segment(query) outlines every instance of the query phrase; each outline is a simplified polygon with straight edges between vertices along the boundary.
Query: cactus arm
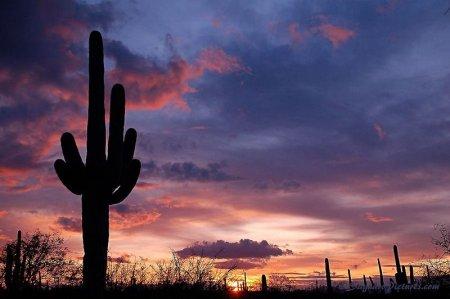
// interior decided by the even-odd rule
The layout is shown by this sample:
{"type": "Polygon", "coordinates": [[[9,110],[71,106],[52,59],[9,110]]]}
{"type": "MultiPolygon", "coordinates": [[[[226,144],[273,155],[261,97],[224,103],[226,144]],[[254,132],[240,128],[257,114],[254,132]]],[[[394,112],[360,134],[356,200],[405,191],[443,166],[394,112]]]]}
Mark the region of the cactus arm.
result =
{"type": "Polygon", "coordinates": [[[109,130],[108,151],[108,171],[110,171],[112,192],[119,184],[122,170],[123,152],[123,147],[124,143],[123,139],[124,129],[125,105],[125,91],[121,84],[115,84],[112,89],[111,93],[110,114],[109,130]]]}
{"type": "Polygon", "coordinates": [[[74,138],[72,134],[67,132],[66,132],[62,134],[61,139],[61,145],[64,158],[69,167],[76,169],[79,169],[84,167],[82,160],[80,155],[74,138]]]}
{"type": "Polygon", "coordinates": [[[56,172],[58,176],[65,186],[73,193],[79,195],[83,193],[84,187],[84,179],[85,167],[83,163],[78,150],[76,144],[75,140],[72,134],[66,132],[62,135],[61,140],[61,145],[65,161],[59,159],[55,161],[54,166],[56,172]]]}
{"type": "Polygon", "coordinates": [[[130,193],[136,184],[140,173],[141,164],[139,160],[133,159],[129,165],[125,170],[122,177],[123,179],[119,187],[112,195],[109,201],[109,205],[117,204],[123,201],[130,193]]]}
{"type": "Polygon", "coordinates": [[[125,137],[123,149],[123,165],[125,166],[130,163],[133,158],[134,154],[136,141],[137,135],[136,130],[132,128],[128,129],[125,135],[125,137]]]}
{"type": "Polygon", "coordinates": [[[67,163],[60,159],[59,159],[55,161],[54,166],[56,172],[58,176],[58,177],[67,189],[73,193],[77,195],[81,195],[83,191],[83,189],[82,185],[83,185],[78,178],[73,172],[71,168],[67,165],[67,163]]]}
{"type": "Polygon", "coordinates": [[[87,138],[87,149],[86,164],[87,168],[92,168],[96,170],[92,175],[97,175],[106,160],[105,152],[106,138],[104,100],[104,75],[103,52],[103,45],[102,38],[99,32],[95,31],[91,33],[89,40],[89,100],[88,115],[87,138]]]}

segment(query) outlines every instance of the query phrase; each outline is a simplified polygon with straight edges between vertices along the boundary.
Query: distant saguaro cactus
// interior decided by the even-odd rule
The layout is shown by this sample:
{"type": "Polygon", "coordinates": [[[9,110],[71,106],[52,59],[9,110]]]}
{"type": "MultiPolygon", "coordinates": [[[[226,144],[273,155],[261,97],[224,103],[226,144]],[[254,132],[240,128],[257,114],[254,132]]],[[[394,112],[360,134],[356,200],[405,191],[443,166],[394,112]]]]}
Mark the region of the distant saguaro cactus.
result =
{"type": "Polygon", "coordinates": [[[348,269],[348,278],[349,286],[352,286],[352,282],[351,273],[350,269],[348,269]]]}
{"type": "Polygon", "coordinates": [[[17,233],[17,238],[15,246],[14,265],[13,276],[13,280],[12,284],[14,288],[16,288],[20,287],[21,282],[20,277],[21,279],[21,265],[22,267],[21,258],[21,254],[22,242],[21,233],[20,229],[17,233]]]}
{"type": "Polygon", "coordinates": [[[406,269],[405,265],[402,265],[402,272],[404,284],[408,284],[407,278],[406,269]]]}
{"type": "Polygon", "coordinates": [[[266,292],[268,288],[267,284],[267,280],[265,275],[263,274],[261,278],[261,290],[262,292],[266,292]]]}
{"type": "Polygon", "coordinates": [[[325,258],[325,268],[326,276],[327,290],[328,292],[332,292],[332,287],[331,276],[329,263],[328,258],[325,258]]]}
{"type": "Polygon", "coordinates": [[[401,267],[398,251],[398,249],[396,245],[394,245],[393,248],[395,261],[396,267],[395,279],[397,284],[407,284],[406,273],[405,271],[402,271],[402,265],[401,267]]]}
{"type": "Polygon", "coordinates": [[[379,257],[377,260],[379,270],[380,286],[384,286],[384,282],[383,273],[379,257]]]}
{"type": "Polygon", "coordinates": [[[14,259],[14,255],[12,246],[9,243],[6,248],[6,256],[4,272],[4,277],[6,289],[10,289],[12,288],[13,280],[13,271],[14,259]]]}
{"type": "Polygon", "coordinates": [[[410,280],[410,284],[414,284],[415,283],[414,272],[413,267],[411,264],[409,267],[410,280]]]}
{"type": "Polygon", "coordinates": [[[371,276],[369,276],[369,279],[371,283],[371,287],[375,287],[373,286],[375,285],[371,276]]]}
{"type": "Polygon", "coordinates": [[[26,258],[25,256],[22,256],[22,235],[20,229],[17,234],[17,238],[15,244],[8,244],[6,247],[6,253],[4,271],[4,279],[5,285],[8,290],[14,290],[22,287],[24,279],[24,274],[26,258]]]}
{"type": "Polygon", "coordinates": [[[105,286],[109,232],[109,205],[120,203],[127,197],[136,184],[140,171],[141,164],[139,160],[133,159],[136,140],[136,133],[135,129],[129,129],[123,138],[125,111],[125,95],[124,88],[118,84],[114,85],[111,92],[108,150],[108,157],[105,153],[106,139],[104,97],[104,79],[103,46],[101,34],[95,30],[90,34],[89,43],[89,100],[87,130],[87,144],[86,165],[82,162],[74,137],[69,133],[64,133],[61,137],[61,143],[64,160],[60,159],[56,160],[54,164],[57,175],[64,185],[73,193],[77,195],[82,195],[82,223],[84,254],[83,263],[83,286],[94,293],[102,291],[105,286]]]}

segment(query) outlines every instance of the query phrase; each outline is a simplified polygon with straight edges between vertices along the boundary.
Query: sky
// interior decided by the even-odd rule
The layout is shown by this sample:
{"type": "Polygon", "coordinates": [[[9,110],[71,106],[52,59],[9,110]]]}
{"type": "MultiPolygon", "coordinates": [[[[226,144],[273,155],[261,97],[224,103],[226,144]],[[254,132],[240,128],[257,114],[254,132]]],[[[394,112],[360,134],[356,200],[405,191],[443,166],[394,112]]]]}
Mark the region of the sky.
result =
{"type": "MultiPolygon", "coordinates": [[[[82,256],[80,198],[64,188],[53,171],[53,162],[62,156],[59,139],[63,131],[73,132],[84,158],[87,114],[87,44],[90,31],[99,30],[104,37],[107,99],[113,83],[123,83],[127,99],[126,127],[135,127],[138,133],[136,156],[142,163],[141,176],[135,189],[123,203],[111,207],[110,256],[131,254],[155,260],[169,257],[172,250],[184,257],[199,252],[212,257],[220,253],[217,268],[236,264],[250,274],[295,272],[311,275],[323,272],[323,258],[328,257],[335,275],[344,275],[349,267],[357,275],[377,273],[376,257],[386,265],[393,265],[392,244],[398,244],[402,262],[413,263],[436,252],[431,242],[434,224],[449,224],[450,136],[450,15],[445,13],[449,5],[447,1],[253,1],[65,1],[48,0],[44,1],[3,1],[0,5],[0,152],[0,244],[10,240],[18,230],[60,232],[74,256],[82,256]]],[[[386,266],[385,272],[393,274],[393,267],[386,266]]]]}

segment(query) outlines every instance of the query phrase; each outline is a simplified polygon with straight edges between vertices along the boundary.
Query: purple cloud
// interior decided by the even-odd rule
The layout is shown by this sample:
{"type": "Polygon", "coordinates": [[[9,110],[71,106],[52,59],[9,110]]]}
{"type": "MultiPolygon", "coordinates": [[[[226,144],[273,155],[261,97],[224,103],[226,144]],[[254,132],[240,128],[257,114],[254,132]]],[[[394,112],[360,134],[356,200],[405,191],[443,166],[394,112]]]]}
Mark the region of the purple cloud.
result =
{"type": "Polygon", "coordinates": [[[238,242],[229,242],[221,240],[213,242],[207,242],[197,243],[175,252],[181,257],[184,258],[191,256],[200,256],[212,258],[232,259],[247,258],[268,258],[276,256],[289,255],[294,253],[290,249],[283,250],[276,245],[270,244],[265,240],[260,242],[247,239],[242,239],[238,242]]]}

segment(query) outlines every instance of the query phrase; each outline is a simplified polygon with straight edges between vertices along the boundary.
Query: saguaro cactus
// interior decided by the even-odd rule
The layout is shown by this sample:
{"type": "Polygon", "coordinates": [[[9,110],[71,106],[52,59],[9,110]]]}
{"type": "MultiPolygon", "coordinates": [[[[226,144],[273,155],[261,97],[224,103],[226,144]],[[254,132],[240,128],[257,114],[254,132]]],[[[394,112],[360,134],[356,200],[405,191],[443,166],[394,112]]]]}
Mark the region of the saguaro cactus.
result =
{"type": "Polygon", "coordinates": [[[108,157],[105,153],[106,139],[104,97],[104,78],[103,47],[102,38],[99,32],[93,31],[90,36],[89,43],[89,100],[87,130],[87,145],[86,166],[82,161],[74,137],[69,133],[64,133],[61,138],[61,143],[64,160],[59,159],[55,161],[54,167],[59,178],[66,187],[73,193],[77,195],[82,195],[82,223],[84,254],[83,263],[83,283],[86,288],[95,292],[101,292],[105,285],[109,231],[109,205],[120,203],[127,197],[136,184],[140,171],[141,164],[139,160],[133,159],[136,139],[136,130],[128,129],[123,139],[125,107],[125,95],[124,88],[118,84],[114,85],[111,92],[108,150],[108,157]]]}
{"type": "Polygon", "coordinates": [[[348,278],[349,286],[352,286],[352,282],[351,273],[350,269],[348,269],[348,278]]]}
{"type": "Polygon", "coordinates": [[[402,267],[400,263],[398,251],[396,244],[393,247],[395,262],[396,266],[396,270],[395,279],[397,284],[405,284],[407,283],[406,279],[406,275],[405,271],[402,271],[402,267]]]}
{"type": "Polygon", "coordinates": [[[380,286],[384,286],[384,282],[383,273],[379,257],[377,260],[379,272],[380,284],[380,286]]]}
{"type": "Polygon", "coordinates": [[[329,264],[328,258],[325,258],[325,268],[326,276],[327,290],[328,292],[332,292],[332,287],[331,276],[329,264]]]}
{"type": "Polygon", "coordinates": [[[261,278],[261,290],[262,292],[266,292],[268,288],[267,285],[267,280],[265,275],[263,274],[261,278]]]}
{"type": "Polygon", "coordinates": [[[21,231],[19,230],[17,234],[17,239],[15,247],[14,263],[13,278],[13,287],[16,288],[20,286],[21,270],[21,252],[22,244],[21,231]]]}
{"type": "Polygon", "coordinates": [[[14,255],[12,246],[8,244],[6,248],[6,258],[4,272],[4,277],[6,289],[10,289],[12,288],[13,276],[14,255]]]}
{"type": "Polygon", "coordinates": [[[411,264],[409,267],[410,280],[410,284],[414,284],[415,282],[413,267],[411,264]]]}
{"type": "Polygon", "coordinates": [[[370,284],[371,282],[371,287],[374,287],[375,285],[371,276],[369,276],[370,284]]]}

